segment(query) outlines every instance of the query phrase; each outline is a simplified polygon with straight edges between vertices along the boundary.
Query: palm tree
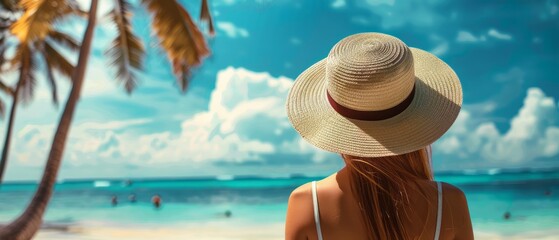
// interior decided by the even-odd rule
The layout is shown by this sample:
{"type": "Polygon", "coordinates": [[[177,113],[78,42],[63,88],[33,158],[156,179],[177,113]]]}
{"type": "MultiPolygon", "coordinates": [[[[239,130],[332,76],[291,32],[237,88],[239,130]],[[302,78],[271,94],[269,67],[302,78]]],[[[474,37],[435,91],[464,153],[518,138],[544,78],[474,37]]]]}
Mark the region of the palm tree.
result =
{"type": "MultiPolygon", "coordinates": [[[[19,77],[15,87],[10,87],[2,83],[0,87],[6,93],[12,97],[12,103],[8,120],[5,139],[0,161],[0,185],[2,182],[7,162],[16,110],[20,100],[24,103],[29,103],[33,97],[36,83],[37,65],[34,52],[38,52],[40,57],[44,59],[45,68],[47,75],[46,79],[51,89],[52,99],[55,105],[58,105],[58,96],[55,78],[53,72],[55,70],[67,77],[71,77],[74,68],[65,57],[62,56],[52,45],[53,42],[73,50],[79,49],[79,45],[73,38],[66,34],[52,29],[51,28],[45,40],[28,43],[22,42],[17,46],[15,55],[10,62],[11,67],[19,69],[19,77]]],[[[8,44],[4,44],[0,52],[0,66],[2,66],[4,60],[3,56],[8,44]]],[[[19,9],[10,9],[15,12],[19,9]]]]}
{"type": "MultiPolygon", "coordinates": [[[[91,0],[87,26],[79,52],[77,65],[73,73],[71,90],[55,133],[42,179],[32,200],[22,214],[8,225],[0,229],[0,239],[30,240],[39,228],[42,222],[42,217],[50,199],[58,171],[61,165],[62,157],[75,109],[80,96],[91,46],[96,18],[98,0],[91,0]]],[[[153,14],[152,26],[159,38],[161,47],[167,52],[168,57],[171,62],[181,90],[185,91],[188,85],[190,69],[200,64],[209,53],[204,37],[195,24],[186,10],[175,0],[143,0],[142,4],[153,14]]],[[[132,34],[129,19],[128,3],[124,0],[115,0],[115,8],[112,13],[114,21],[118,29],[118,35],[107,54],[111,59],[111,63],[117,66],[117,76],[123,83],[128,92],[132,91],[137,82],[134,72],[141,69],[141,60],[144,55],[144,50],[137,37],[132,34]]],[[[65,6],[65,0],[48,0],[38,1],[24,0],[22,5],[29,7],[19,21],[11,29],[23,43],[27,38],[44,38],[47,34],[43,28],[48,26],[61,16],[42,12],[50,7],[45,5],[65,6]]],[[[207,0],[202,0],[202,20],[209,24],[210,34],[213,34],[207,0]]]]}

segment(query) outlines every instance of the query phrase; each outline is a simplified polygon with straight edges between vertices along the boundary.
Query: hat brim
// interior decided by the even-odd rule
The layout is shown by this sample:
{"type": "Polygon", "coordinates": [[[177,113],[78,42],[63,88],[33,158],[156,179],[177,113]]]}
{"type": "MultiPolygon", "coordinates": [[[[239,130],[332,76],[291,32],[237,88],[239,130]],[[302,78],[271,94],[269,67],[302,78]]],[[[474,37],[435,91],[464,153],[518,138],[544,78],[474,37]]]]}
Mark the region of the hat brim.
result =
{"type": "Polygon", "coordinates": [[[296,130],[305,140],[319,148],[332,152],[364,157],[379,157],[403,154],[423,148],[431,144],[439,138],[448,130],[455,120],[461,108],[462,100],[462,91],[459,79],[453,70],[444,62],[432,54],[416,48],[410,48],[414,59],[415,77],[415,93],[412,103],[401,113],[391,118],[378,121],[365,121],[350,119],[341,115],[332,108],[327,100],[325,72],[325,59],[318,62],[299,75],[289,93],[287,101],[287,113],[290,121],[296,130]]]}

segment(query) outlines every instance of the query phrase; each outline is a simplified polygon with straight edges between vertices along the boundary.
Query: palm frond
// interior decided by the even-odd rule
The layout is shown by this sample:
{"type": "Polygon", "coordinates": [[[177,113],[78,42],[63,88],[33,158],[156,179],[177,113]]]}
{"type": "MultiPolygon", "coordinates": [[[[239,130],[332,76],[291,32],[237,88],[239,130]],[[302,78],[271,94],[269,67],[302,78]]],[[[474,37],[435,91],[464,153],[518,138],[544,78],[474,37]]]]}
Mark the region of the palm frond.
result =
{"type": "MultiPolygon", "coordinates": [[[[173,69],[176,76],[179,81],[187,80],[189,69],[200,64],[205,57],[210,54],[204,37],[186,10],[175,0],[167,0],[163,1],[157,0],[142,0],[142,2],[152,14],[152,27],[155,31],[159,39],[159,43],[163,49],[167,52],[168,57],[173,64],[173,69]]],[[[184,84],[185,88],[188,85],[184,84]]]]}
{"type": "Polygon", "coordinates": [[[56,80],[55,80],[53,72],[55,70],[64,75],[67,79],[71,80],[74,72],[74,66],[62,55],[55,49],[45,40],[40,47],[42,56],[45,62],[47,74],[47,81],[51,89],[51,93],[53,102],[58,107],[58,97],[56,80]]]}
{"type": "Polygon", "coordinates": [[[66,0],[21,0],[20,3],[24,10],[23,14],[11,27],[12,33],[22,42],[32,42],[38,40],[43,40],[47,35],[51,29],[52,24],[62,17],[76,5],[70,3],[66,0]]]}
{"type": "Polygon", "coordinates": [[[110,60],[110,64],[116,66],[117,70],[117,79],[124,85],[125,89],[130,94],[138,84],[138,80],[134,72],[142,69],[143,61],[145,54],[144,48],[139,38],[132,33],[132,27],[130,23],[131,14],[129,10],[130,6],[125,0],[116,0],[115,9],[110,14],[111,18],[117,27],[118,33],[116,38],[112,42],[112,46],[104,53],[110,60]]]}
{"type": "Polygon", "coordinates": [[[5,116],[5,105],[4,100],[3,102],[0,98],[0,118],[2,118],[2,120],[5,116]]]}
{"type": "Polygon", "coordinates": [[[1,91],[8,95],[13,96],[14,92],[13,88],[10,87],[6,85],[2,79],[0,79],[0,91],[1,91]]]}
{"type": "Polygon", "coordinates": [[[9,18],[0,17],[0,72],[2,69],[2,67],[6,60],[5,53],[8,48],[7,37],[8,39],[9,32],[7,31],[12,23],[9,18]]]}
{"type": "Polygon", "coordinates": [[[190,69],[188,65],[184,64],[184,62],[182,61],[176,61],[174,62],[173,63],[173,69],[176,75],[177,79],[177,83],[179,87],[180,90],[184,93],[187,89],[189,85],[190,71],[190,69]]]}
{"type": "Polygon", "coordinates": [[[45,57],[45,61],[49,64],[49,68],[51,69],[55,69],[60,73],[65,76],[70,80],[72,76],[74,71],[74,66],[62,55],[47,42],[44,42],[43,48],[45,57]]]}
{"type": "Polygon", "coordinates": [[[80,17],[84,19],[88,19],[87,18],[89,14],[89,12],[88,11],[84,11],[78,8],[76,8],[72,13],[79,17],[80,17]]]}
{"type": "Polygon", "coordinates": [[[49,85],[51,90],[52,100],[55,106],[58,106],[58,100],[57,85],[54,76],[53,72],[53,68],[51,64],[48,60],[46,55],[43,50],[43,58],[45,61],[47,76],[47,81],[49,85]]]}
{"type": "MultiPolygon", "coordinates": [[[[1,91],[10,96],[13,96],[13,89],[5,84],[3,79],[1,77],[0,80],[0,91],[1,91]]],[[[0,100],[0,118],[4,118],[5,114],[5,105],[4,100],[3,102],[1,98],[0,100]]]]}
{"type": "Polygon", "coordinates": [[[200,19],[202,22],[206,22],[208,25],[209,34],[213,37],[215,34],[214,26],[213,24],[213,20],[210,13],[208,2],[207,0],[202,0],[201,8],[200,19]]]}
{"type": "Polygon", "coordinates": [[[12,60],[18,67],[19,73],[18,86],[19,84],[18,96],[21,100],[23,104],[29,103],[32,99],[35,87],[36,87],[36,80],[34,76],[34,71],[37,71],[36,66],[34,61],[32,52],[28,44],[20,43],[17,47],[15,55],[12,60]]]}
{"type": "Polygon", "coordinates": [[[27,105],[31,103],[33,99],[35,90],[37,86],[37,82],[34,74],[37,70],[37,66],[36,66],[34,61],[33,58],[30,58],[28,70],[24,73],[26,80],[22,83],[24,83],[21,87],[20,94],[19,96],[23,105],[27,105]]]}
{"type": "Polygon", "coordinates": [[[64,13],[63,11],[62,14],[63,16],[74,15],[84,19],[87,20],[89,13],[88,11],[83,11],[85,10],[80,9],[79,5],[76,0],[65,0],[68,2],[66,3],[70,5],[69,7],[64,9],[64,13]]]}
{"type": "Polygon", "coordinates": [[[1,12],[3,13],[0,16],[0,34],[4,35],[5,33],[5,31],[9,30],[10,26],[17,20],[9,14],[5,14],[5,12],[1,12]]]}
{"type": "Polygon", "coordinates": [[[0,34],[2,34],[2,32],[8,29],[9,29],[10,25],[9,20],[5,18],[1,17],[0,18],[0,34]]]}
{"type": "Polygon", "coordinates": [[[18,4],[18,0],[0,0],[0,6],[9,11],[14,12],[19,10],[20,8],[20,6],[18,4]]]}
{"type": "MultiPolygon", "coordinates": [[[[0,78],[0,91],[1,91],[11,96],[13,96],[13,89],[4,84],[4,80],[0,78]]],[[[4,118],[5,114],[5,105],[4,100],[3,102],[1,98],[0,100],[0,118],[4,118]]]]}
{"type": "Polygon", "coordinates": [[[5,55],[6,53],[7,47],[5,42],[5,38],[4,36],[0,36],[0,72],[2,72],[3,66],[6,61],[5,55]]]}
{"type": "Polygon", "coordinates": [[[74,38],[67,34],[56,30],[51,30],[48,34],[48,39],[53,41],[60,45],[69,49],[75,51],[79,50],[80,46],[80,45],[77,40],[74,39],[74,38]]]}

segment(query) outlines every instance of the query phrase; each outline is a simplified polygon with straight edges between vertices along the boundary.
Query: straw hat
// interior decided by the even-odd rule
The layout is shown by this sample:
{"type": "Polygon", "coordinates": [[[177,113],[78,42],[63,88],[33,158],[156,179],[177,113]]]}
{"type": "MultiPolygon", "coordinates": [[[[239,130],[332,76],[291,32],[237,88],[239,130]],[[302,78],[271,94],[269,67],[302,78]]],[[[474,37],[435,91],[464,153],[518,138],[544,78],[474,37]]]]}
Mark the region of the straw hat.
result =
{"type": "Polygon", "coordinates": [[[378,33],[362,33],[345,37],[333,47],[327,58],[316,63],[299,75],[288,95],[287,110],[289,120],[302,137],[313,145],[328,151],[363,157],[377,157],[403,154],[426,147],[442,136],[450,127],[459,113],[462,102],[462,91],[458,77],[450,67],[437,57],[423,50],[407,47],[401,40],[389,35],[378,33]]]}

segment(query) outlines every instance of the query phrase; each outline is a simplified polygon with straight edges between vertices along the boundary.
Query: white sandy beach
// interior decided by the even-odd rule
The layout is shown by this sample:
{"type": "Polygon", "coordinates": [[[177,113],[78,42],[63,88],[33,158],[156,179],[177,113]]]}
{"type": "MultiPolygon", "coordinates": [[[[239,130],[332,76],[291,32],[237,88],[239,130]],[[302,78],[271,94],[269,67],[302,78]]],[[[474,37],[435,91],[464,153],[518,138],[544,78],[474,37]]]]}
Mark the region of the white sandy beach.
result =
{"type": "MultiPolygon", "coordinates": [[[[35,239],[42,240],[67,240],[71,239],[80,240],[151,240],[155,239],[162,240],[190,239],[205,240],[262,240],[266,239],[275,240],[279,240],[284,238],[284,227],[283,223],[258,224],[254,226],[233,224],[225,222],[213,222],[209,223],[183,224],[166,227],[142,226],[108,226],[101,224],[96,224],[84,226],[70,226],[66,229],[56,228],[47,228],[41,230],[35,239]]],[[[483,232],[475,231],[475,239],[490,240],[555,240],[559,239],[559,230],[549,230],[547,231],[538,231],[530,232],[514,235],[504,235],[497,233],[483,232]]]]}
{"type": "Polygon", "coordinates": [[[191,239],[208,240],[260,240],[264,239],[279,240],[284,238],[284,227],[283,223],[264,224],[258,224],[253,227],[246,225],[240,226],[236,224],[221,222],[210,222],[212,223],[174,225],[169,227],[137,226],[120,226],[116,227],[106,226],[71,226],[64,230],[58,229],[42,229],[35,239],[42,240],[64,240],[68,239],[85,240],[150,240],[156,239],[161,240],[191,239]]]}
{"type": "Polygon", "coordinates": [[[497,233],[475,232],[475,239],[490,240],[559,240],[559,228],[558,230],[538,231],[528,232],[520,234],[514,235],[501,235],[497,233]]]}

